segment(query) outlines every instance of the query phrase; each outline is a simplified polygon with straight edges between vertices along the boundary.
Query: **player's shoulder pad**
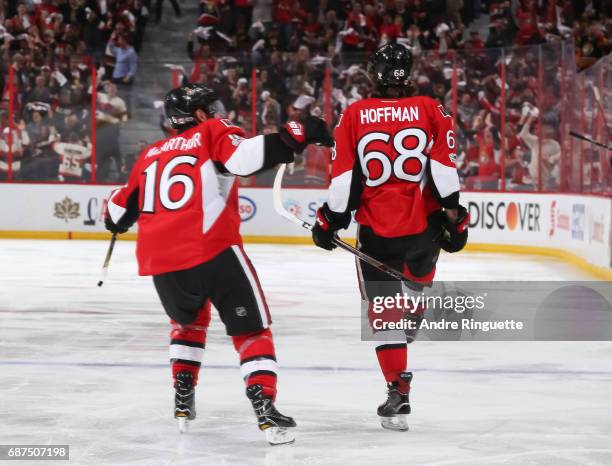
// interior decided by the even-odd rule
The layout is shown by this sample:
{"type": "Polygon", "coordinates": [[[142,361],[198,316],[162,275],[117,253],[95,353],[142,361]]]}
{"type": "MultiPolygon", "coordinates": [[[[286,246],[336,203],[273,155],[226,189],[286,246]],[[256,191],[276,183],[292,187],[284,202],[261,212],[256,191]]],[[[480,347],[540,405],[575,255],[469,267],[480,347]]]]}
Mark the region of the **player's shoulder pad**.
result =
{"type": "Polygon", "coordinates": [[[417,95],[408,98],[416,98],[423,104],[429,107],[434,108],[441,103],[437,100],[429,96],[425,95],[417,95]]]}
{"type": "Polygon", "coordinates": [[[217,131],[221,133],[232,133],[237,134],[244,137],[245,133],[243,129],[239,126],[235,125],[231,120],[222,118],[211,118],[200,124],[205,126],[214,131],[217,131]]]}
{"type": "Polygon", "coordinates": [[[424,104],[428,107],[430,111],[438,117],[443,118],[452,118],[452,115],[448,112],[443,103],[429,96],[420,96],[424,104]]]}

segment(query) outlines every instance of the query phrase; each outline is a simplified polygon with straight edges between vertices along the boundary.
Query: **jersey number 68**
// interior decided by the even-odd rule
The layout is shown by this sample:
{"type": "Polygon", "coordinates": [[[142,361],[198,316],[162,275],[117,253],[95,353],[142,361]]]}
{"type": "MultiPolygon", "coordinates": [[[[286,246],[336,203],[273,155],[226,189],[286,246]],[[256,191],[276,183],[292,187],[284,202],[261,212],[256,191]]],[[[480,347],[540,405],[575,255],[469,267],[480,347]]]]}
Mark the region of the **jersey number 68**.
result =
{"type": "Polygon", "coordinates": [[[427,135],[425,131],[419,128],[406,128],[397,132],[393,138],[393,146],[398,155],[393,162],[387,154],[374,150],[366,153],[367,146],[374,141],[381,141],[387,144],[391,139],[391,135],[383,132],[372,132],[364,135],[359,141],[357,145],[357,151],[363,172],[366,177],[366,185],[370,187],[375,187],[383,184],[389,180],[393,175],[399,179],[411,182],[418,183],[421,181],[426,165],[427,157],[423,152],[427,145],[427,135]],[[378,161],[381,165],[381,174],[376,178],[372,178],[367,164],[374,160],[378,161]],[[404,166],[409,159],[416,159],[419,163],[419,170],[415,173],[406,173],[404,166]],[[405,139],[412,136],[416,138],[417,142],[415,148],[409,149],[404,146],[405,139]]]}

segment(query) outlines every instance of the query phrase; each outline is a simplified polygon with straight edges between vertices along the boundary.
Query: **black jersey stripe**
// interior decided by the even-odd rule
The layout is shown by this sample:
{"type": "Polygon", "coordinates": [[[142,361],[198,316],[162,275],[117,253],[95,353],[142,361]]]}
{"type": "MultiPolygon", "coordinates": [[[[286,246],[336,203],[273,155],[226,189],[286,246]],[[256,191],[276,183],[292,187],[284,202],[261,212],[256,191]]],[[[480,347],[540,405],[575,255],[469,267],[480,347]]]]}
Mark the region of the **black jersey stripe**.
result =
{"type": "Polygon", "coordinates": [[[175,358],[170,358],[171,363],[176,363],[197,367],[201,367],[201,363],[197,361],[188,360],[175,358]]]}
{"type": "Polygon", "coordinates": [[[393,344],[384,344],[376,347],[376,352],[393,349],[401,349],[406,347],[408,345],[405,343],[395,343],[393,344]]]}
{"type": "Polygon", "coordinates": [[[262,355],[258,355],[242,359],[240,362],[241,365],[250,362],[257,360],[272,360],[276,362],[276,359],[274,355],[266,354],[262,355]]]}
{"type": "Polygon", "coordinates": [[[197,342],[181,339],[172,339],[170,343],[171,344],[180,345],[204,349],[205,347],[204,343],[197,342]]]}

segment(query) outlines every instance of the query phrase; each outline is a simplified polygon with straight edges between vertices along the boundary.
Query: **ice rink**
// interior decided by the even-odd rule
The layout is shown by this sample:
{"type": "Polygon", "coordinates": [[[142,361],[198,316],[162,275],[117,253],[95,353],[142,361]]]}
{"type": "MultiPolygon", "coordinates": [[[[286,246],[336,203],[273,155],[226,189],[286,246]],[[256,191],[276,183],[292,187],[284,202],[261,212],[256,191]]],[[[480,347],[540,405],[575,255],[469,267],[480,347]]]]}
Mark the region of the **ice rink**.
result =
{"type": "MultiPolygon", "coordinates": [[[[275,321],[273,327],[280,367],[278,408],[298,421],[296,444],[271,448],[257,429],[251,407],[246,399],[235,353],[216,316],[212,319],[197,398],[198,417],[188,434],[180,435],[172,415],[172,396],[167,351],[169,327],[149,277],[137,277],[133,242],[118,242],[105,286],[96,288],[107,242],[0,240],[0,444],[70,444],[71,462],[76,465],[378,465],[574,465],[612,465],[612,343],[568,342],[417,342],[409,347],[409,365],[414,375],[409,433],[383,431],[375,411],[386,392],[371,343],[360,342],[360,304],[352,258],[341,251],[330,253],[306,246],[247,245],[246,249],[257,269],[275,321]]],[[[562,262],[530,256],[463,253],[440,258],[439,279],[578,280],[592,278],[562,262]]]]}

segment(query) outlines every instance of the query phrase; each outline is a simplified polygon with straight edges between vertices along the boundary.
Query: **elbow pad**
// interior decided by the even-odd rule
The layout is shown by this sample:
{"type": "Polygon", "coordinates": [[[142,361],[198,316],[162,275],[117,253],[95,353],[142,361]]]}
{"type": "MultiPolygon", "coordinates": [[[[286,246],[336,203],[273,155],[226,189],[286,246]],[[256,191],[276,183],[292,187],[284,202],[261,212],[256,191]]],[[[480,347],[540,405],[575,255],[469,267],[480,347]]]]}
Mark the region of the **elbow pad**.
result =
{"type": "Polygon", "coordinates": [[[284,142],[279,133],[275,133],[273,134],[264,135],[264,158],[262,170],[270,168],[282,163],[290,163],[294,161],[294,151],[284,142]]]}

